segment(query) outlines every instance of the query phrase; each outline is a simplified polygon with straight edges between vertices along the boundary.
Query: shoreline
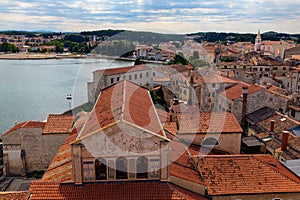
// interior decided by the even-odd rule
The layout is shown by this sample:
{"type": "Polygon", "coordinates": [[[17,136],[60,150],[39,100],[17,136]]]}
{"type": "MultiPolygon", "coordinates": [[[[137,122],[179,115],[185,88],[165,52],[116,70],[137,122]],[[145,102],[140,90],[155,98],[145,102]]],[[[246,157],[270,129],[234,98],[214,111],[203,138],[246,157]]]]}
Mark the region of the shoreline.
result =
{"type": "MultiPolygon", "coordinates": [[[[124,58],[116,56],[96,55],[91,55],[71,54],[66,54],[68,55],[60,54],[62,55],[56,54],[50,54],[44,53],[46,54],[38,53],[29,53],[31,54],[25,53],[16,53],[12,54],[0,54],[0,60],[38,60],[57,59],[110,59],[124,61],[129,61],[133,62],[136,60],[133,58],[124,58]]],[[[145,60],[142,59],[140,60],[146,63],[162,64],[166,64],[167,63],[163,61],[145,60]]]]}

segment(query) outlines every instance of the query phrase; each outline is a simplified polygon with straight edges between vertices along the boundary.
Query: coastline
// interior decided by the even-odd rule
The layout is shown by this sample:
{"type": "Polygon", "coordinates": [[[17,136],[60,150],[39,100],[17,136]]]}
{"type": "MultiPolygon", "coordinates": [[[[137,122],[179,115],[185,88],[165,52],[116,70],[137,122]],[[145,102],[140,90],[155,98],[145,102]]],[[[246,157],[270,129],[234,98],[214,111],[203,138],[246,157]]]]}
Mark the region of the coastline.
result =
{"type": "MultiPolygon", "coordinates": [[[[125,61],[135,61],[135,59],[133,58],[124,58],[116,56],[96,55],[91,55],[71,54],[64,54],[46,53],[14,53],[10,54],[0,54],[0,60],[36,60],[55,59],[103,59],[109,59],[125,61]]],[[[146,60],[140,60],[146,63],[165,64],[167,63],[162,61],[146,60]]]]}

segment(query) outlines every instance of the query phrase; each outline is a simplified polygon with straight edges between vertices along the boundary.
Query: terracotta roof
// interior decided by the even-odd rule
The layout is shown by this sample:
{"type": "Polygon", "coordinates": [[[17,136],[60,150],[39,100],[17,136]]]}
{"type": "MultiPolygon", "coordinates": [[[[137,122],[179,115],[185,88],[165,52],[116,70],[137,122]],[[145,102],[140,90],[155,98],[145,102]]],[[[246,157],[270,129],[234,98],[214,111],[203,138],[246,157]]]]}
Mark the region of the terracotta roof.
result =
{"type": "Polygon", "coordinates": [[[243,86],[247,86],[248,88],[248,95],[252,94],[265,89],[264,87],[259,85],[255,84],[250,85],[245,83],[239,82],[239,83],[229,88],[225,89],[225,91],[222,91],[221,94],[226,96],[227,98],[232,100],[236,99],[241,98],[242,92],[242,88],[243,86]]]}
{"type": "Polygon", "coordinates": [[[271,155],[236,155],[214,156],[208,156],[201,158],[195,158],[198,162],[198,167],[204,177],[204,181],[207,185],[208,189],[208,195],[218,195],[241,194],[252,194],[275,193],[279,193],[300,192],[300,179],[291,173],[278,161],[274,159],[271,155]]]}
{"type": "Polygon", "coordinates": [[[85,199],[94,200],[121,199],[125,200],[138,199],[149,199],[172,200],[170,199],[179,200],[183,200],[185,199],[190,200],[194,199],[205,200],[206,198],[197,194],[187,190],[179,187],[172,184],[154,181],[126,182],[97,183],[88,183],[83,185],[65,184],[61,184],[58,182],[54,182],[32,181],[30,188],[31,195],[30,200],[55,199],[65,199],[80,200],[85,199]]]}
{"type": "Polygon", "coordinates": [[[229,78],[218,75],[212,74],[207,75],[203,76],[203,80],[206,84],[209,83],[209,84],[216,83],[231,83],[233,84],[238,83],[237,81],[230,79],[229,78]]]}
{"type": "Polygon", "coordinates": [[[179,121],[179,133],[239,133],[243,132],[243,131],[238,122],[232,113],[226,112],[201,112],[200,114],[194,113],[187,113],[177,114],[177,117],[179,121]]]}
{"type": "Polygon", "coordinates": [[[78,134],[76,129],[73,129],[73,130],[67,138],[65,142],[60,148],[53,159],[47,170],[44,174],[42,178],[43,181],[56,181],[60,182],[71,181],[72,179],[72,164],[71,147],[69,143],[75,140],[78,134]]]}
{"type": "Polygon", "coordinates": [[[0,192],[0,199],[3,200],[28,200],[30,195],[30,192],[26,191],[27,192],[0,192]]]}
{"type": "Polygon", "coordinates": [[[153,104],[149,91],[147,89],[125,80],[120,82],[105,89],[101,92],[88,120],[79,135],[79,137],[83,137],[95,132],[116,122],[122,120],[150,131],[163,137],[165,137],[165,134],[162,128],[157,114],[156,109],[153,104]]]}
{"type": "Polygon", "coordinates": [[[72,129],[72,127],[74,120],[74,116],[70,115],[60,114],[50,114],[48,117],[47,121],[43,130],[43,134],[62,133],[70,133],[72,129]]]}
{"type": "Polygon", "coordinates": [[[269,86],[267,86],[267,92],[269,92],[273,94],[278,95],[285,98],[289,99],[293,99],[292,98],[291,96],[287,96],[288,92],[287,90],[286,92],[286,90],[273,85],[269,86]]]}
{"type": "Polygon", "coordinates": [[[101,73],[103,75],[108,75],[119,74],[123,74],[129,72],[145,70],[150,69],[144,64],[140,65],[132,66],[125,67],[115,68],[110,68],[103,70],[98,70],[95,72],[101,73]]]}
{"type": "Polygon", "coordinates": [[[1,136],[3,137],[4,135],[4,137],[9,134],[19,129],[24,128],[39,128],[43,129],[45,125],[45,122],[33,121],[29,121],[25,122],[19,123],[13,127],[1,136]]]}

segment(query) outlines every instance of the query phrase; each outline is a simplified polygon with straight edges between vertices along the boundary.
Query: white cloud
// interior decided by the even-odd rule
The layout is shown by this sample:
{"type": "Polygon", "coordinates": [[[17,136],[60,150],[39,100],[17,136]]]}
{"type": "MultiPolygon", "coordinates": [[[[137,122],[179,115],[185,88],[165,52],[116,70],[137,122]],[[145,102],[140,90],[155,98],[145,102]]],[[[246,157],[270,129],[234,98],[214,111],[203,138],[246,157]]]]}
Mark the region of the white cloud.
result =
{"type": "Polygon", "coordinates": [[[297,28],[300,18],[300,2],[293,0],[234,0],[230,1],[218,0],[212,1],[204,0],[200,1],[180,0],[168,0],[164,1],[154,0],[133,0],[129,1],[123,0],[119,1],[115,0],[54,0],[50,2],[46,0],[20,0],[16,1],[2,0],[1,2],[0,15],[1,19],[0,24],[3,29],[26,29],[30,30],[37,29],[42,26],[49,30],[76,31],[96,29],[114,28],[131,29],[160,29],[160,28],[182,33],[202,31],[224,31],[247,32],[255,32],[259,29],[282,31],[283,32],[298,32],[297,28]]]}

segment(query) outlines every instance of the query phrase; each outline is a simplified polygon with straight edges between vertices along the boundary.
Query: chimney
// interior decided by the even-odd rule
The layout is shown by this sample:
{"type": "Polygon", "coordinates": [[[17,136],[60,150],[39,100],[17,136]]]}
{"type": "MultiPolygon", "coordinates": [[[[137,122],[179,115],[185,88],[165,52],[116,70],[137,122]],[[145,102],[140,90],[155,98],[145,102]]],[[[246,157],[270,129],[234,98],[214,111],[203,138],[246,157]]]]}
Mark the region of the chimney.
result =
{"type": "Polygon", "coordinates": [[[271,120],[270,132],[274,133],[274,130],[275,120],[271,120]]]}
{"type": "Polygon", "coordinates": [[[247,110],[247,100],[248,90],[248,86],[242,86],[242,96],[243,100],[242,109],[242,115],[241,124],[244,131],[244,133],[246,128],[245,125],[246,125],[245,121],[245,117],[247,110]]]}
{"type": "Polygon", "coordinates": [[[287,131],[282,131],[282,140],[281,147],[281,151],[283,151],[287,150],[288,140],[289,132],[287,131]]]}

